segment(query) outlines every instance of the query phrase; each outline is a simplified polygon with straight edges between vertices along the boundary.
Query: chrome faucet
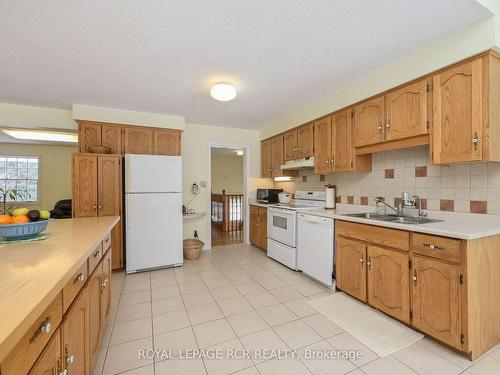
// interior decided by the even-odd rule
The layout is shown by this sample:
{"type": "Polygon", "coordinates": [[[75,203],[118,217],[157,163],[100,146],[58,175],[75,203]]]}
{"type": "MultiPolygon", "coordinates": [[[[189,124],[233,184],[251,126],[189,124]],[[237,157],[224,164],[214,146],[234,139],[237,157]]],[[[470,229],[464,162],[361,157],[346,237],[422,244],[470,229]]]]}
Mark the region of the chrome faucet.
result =
{"type": "Polygon", "coordinates": [[[394,207],[385,202],[385,200],[380,197],[376,197],[375,200],[376,203],[381,203],[383,204],[392,210],[395,211],[398,216],[404,216],[403,207],[402,203],[400,203],[398,207],[394,207]]]}
{"type": "Polygon", "coordinates": [[[418,195],[414,195],[410,198],[413,203],[416,208],[417,206],[418,211],[417,212],[418,219],[422,219],[426,217],[427,215],[427,213],[422,210],[421,203],[421,199],[418,195]]]}

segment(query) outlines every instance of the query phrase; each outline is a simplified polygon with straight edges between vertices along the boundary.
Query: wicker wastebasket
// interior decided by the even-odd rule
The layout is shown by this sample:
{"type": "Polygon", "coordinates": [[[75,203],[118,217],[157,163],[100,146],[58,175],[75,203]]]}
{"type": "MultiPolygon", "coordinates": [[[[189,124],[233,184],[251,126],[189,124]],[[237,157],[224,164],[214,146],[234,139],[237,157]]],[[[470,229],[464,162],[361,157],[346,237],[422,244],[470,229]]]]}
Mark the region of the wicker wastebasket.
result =
{"type": "Polygon", "coordinates": [[[196,239],[185,239],[183,242],[183,249],[184,257],[189,260],[197,259],[200,257],[202,248],[204,246],[204,242],[201,241],[196,239]]]}

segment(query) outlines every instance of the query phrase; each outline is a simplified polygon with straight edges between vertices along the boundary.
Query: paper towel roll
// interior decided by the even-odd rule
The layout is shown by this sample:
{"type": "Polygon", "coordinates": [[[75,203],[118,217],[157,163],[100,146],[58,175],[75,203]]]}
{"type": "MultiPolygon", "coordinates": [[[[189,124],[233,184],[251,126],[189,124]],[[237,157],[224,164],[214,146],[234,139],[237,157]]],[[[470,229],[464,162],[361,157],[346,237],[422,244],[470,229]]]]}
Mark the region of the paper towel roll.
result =
{"type": "Polygon", "coordinates": [[[336,197],[335,190],[336,190],[335,186],[328,186],[325,191],[325,208],[335,208],[335,195],[336,197]]]}

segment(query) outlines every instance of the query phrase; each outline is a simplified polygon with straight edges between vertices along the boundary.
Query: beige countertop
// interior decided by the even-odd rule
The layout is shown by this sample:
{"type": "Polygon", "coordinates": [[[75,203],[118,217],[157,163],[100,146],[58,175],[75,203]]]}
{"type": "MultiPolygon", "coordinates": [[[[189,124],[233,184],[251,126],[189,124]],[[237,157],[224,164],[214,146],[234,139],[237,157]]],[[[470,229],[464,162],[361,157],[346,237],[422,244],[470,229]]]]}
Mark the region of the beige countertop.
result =
{"type": "MultiPolygon", "coordinates": [[[[377,220],[344,216],[343,215],[350,213],[375,212],[375,207],[371,206],[340,204],[337,204],[337,209],[321,209],[301,210],[299,213],[348,221],[417,232],[437,235],[461,239],[470,240],[500,234],[500,215],[492,215],[436,211],[426,210],[429,218],[439,219],[445,221],[425,224],[400,224],[377,220]]],[[[415,215],[415,210],[408,209],[406,212],[411,215],[415,215]]]]}
{"type": "Polygon", "coordinates": [[[49,223],[47,231],[53,235],[47,240],[5,245],[0,245],[0,323],[0,363],[61,290],[109,231],[118,223],[119,217],[109,217],[68,219],[55,220],[49,223]]]}
{"type": "Polygon", "coordinates": [[[270,204],[260,202],[255,198],[249,198],[248,200],[248,204],[251,205],[259,206],[264,207],[268,207],[269,205],[270,204]]]}

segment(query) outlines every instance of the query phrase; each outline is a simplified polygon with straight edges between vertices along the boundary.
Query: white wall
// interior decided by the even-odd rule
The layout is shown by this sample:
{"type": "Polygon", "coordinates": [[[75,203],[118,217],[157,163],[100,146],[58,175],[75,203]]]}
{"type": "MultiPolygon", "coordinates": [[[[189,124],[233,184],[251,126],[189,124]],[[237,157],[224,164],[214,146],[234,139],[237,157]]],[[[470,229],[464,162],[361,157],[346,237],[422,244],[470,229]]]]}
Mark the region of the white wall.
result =
{"type": "Polygon", "coordinates": [[[244,169],[243,167],[244,157],[236,155],[218,154],[212,152],[211,163],[211,187],[212,193],[221,194],[223,189],[228,194],[232,193],[236,194],[244,192],[243,179],[244,181],[244,169]]]}

